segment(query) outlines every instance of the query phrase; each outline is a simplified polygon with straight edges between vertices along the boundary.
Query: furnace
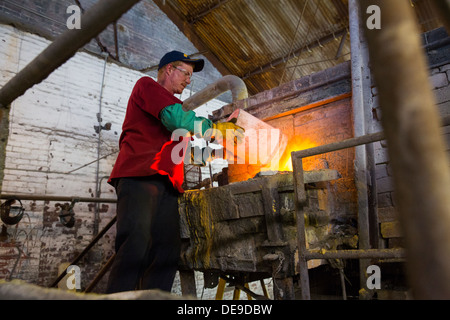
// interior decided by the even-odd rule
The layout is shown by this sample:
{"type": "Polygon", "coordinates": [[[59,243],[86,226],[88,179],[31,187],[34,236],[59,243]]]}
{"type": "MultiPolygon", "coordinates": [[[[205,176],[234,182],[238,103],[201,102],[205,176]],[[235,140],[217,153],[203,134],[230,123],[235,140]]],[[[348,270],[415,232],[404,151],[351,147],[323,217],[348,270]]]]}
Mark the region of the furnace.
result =
{"type": "MultiPolygon", "coordinates": [[[[181,257],[182,261],[181,269],[204,271],[210,277],[215,275],[216,280],[212,282],[212,287],[216,286],[220,275],[230,276],[245,282],[274,277],[274,297],[294,298],[293,280],[298,273],[298,246],[293,177],[292,172],[281,172],[271,175],[262,175],[246,181],[237,182],[224,186],[203,190],[187,191],[180,200],[180,211],[182,219],[182,235],[184,247],[181,257]]],[[[340,248],[356,248],[358,241],[356,229],[351,220],[342,220],[334,210],[332,195],[329,182],[342,177],[336,170],[324,169],[304,172],[304,181],[307,191],[307,208],[304,215],[308,248],[316,250],[334,250],[340,248]]],[[[324,260],[311,260],[307,267],[312,268],[325,262],[324,260]]]]}
{"type": "MultiPolygon", "coordinates": [[[[297,108],[288,109],[280,103],[288,99],[290,105],[303,99],[303,94],[294,90],[289,93],[283,88],[272,90],[272,99],[249,105],[248,101],[240,100],[215,112],[213,116],[214,121],[234,121],[245,129],[245,138],[241,145],[224,150],[229,165],[218,175],[221,179],[220,186],[201,190],[189,190],[180,198],[181,230],[183,241],[181,270],[195,270],[204,272],[206,287],[215,288],[220,278],[227,279],[242,289],[247,282],[273,277],[274,298],[279,299],[294,299],[299,277],[299,245],[294,174],[292,165],[291,152],[306,149],[352,137],[351,107],[348,82],[336,69],[326,73],[334,76],[334,85],[330,87],[323,83],[314,84],[323,100],[297,108]],[[286,110],[282,114],[275,110],[286,110]]],[[[302,170],[306,197],[303,213],[306,249],[317,252],[341,249],[356,249],[358,244],[353,163],[354,150],[340,150],[333,153],[305,159],[302,170]]],[[[325,259],[307,260],[307,268],[312,269],[330,263],[325,259]]],[[[348,70],[340,66],[345,75],[348,70]]]]}

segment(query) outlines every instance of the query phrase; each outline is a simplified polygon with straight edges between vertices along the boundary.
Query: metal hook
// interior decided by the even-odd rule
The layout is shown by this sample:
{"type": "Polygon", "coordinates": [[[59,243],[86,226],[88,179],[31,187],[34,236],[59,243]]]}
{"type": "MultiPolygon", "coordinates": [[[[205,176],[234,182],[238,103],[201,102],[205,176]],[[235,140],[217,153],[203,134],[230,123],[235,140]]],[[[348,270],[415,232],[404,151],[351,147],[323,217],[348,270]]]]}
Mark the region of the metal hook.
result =
{"type": "Polygon", "coordinates": [[[79,201],[78,199],[73,199],[71,203],[67,203],[61,204],[57,203],[55,206],[60,207],[61,209],[59,216],[61,224],[69,228],[73,227],[75,223],[74,213],[73,208],[75,204],[75,203],[79,201]],[[66,217],[70,217],[67,220],[66,217]]]}

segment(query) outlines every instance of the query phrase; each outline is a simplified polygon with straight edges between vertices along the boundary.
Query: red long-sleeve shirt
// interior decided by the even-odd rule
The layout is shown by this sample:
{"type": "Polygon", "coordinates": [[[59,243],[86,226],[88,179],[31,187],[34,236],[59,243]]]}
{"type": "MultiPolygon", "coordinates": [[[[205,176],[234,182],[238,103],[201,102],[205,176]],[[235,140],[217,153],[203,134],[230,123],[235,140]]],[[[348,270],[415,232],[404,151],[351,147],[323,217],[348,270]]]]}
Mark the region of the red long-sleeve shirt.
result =
{"type": "Polygon", "coordinates": [[[119,142],[119,153],[108,182],[113,185],[113,179],[124,177],[140,177],[158,174],[167,175],[174,186],[180,192],[184,192],[182,186],[184,179],[184,166],[182,161],[187,145],[187,138],[176,141],[171,141],[171,132],[160,122],[160,112],[167,106],[182,102],[159,84],[149,77],[143,77],[137,81],[130,96],[119,142]]]}

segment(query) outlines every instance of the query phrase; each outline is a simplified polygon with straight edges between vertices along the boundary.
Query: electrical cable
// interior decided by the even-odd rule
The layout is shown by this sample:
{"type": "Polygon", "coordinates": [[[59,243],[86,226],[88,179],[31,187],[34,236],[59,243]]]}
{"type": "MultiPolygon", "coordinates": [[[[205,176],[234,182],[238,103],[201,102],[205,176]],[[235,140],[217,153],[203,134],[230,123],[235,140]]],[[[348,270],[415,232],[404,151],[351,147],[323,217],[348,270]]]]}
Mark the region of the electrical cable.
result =
{"type": "MultiPolygon", "coordinates": [[[[295,40],[296,39],[299,28],[300,25],[303,18],[304,13],[307,5],[308,4],[308,0],[306,0],[306,1],[303,7],[302,12],[299,18],[299,20],[297,24],[296,30],[294,34],[293,40],[292,40],[290,49],[288,53],[288,61],[292,52],[295,40]]],[[[282,84],[286,70],[287,62],[286,62],[284,66],[283,72],[279,83],[279,87],[282,84]]]]}

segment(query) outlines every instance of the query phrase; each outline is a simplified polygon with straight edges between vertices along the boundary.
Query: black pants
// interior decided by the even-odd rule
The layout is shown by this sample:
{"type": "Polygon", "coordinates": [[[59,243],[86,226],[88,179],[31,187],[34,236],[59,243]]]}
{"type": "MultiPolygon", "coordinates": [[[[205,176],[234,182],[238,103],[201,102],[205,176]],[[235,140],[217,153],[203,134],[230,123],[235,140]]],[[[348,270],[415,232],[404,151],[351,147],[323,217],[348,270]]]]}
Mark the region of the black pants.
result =
{"type": "Polygon", "coordinates": [[[155,175],[150,177],[138,178],[122,178],[116,183],[117,203],[117,230],[115,246],[116,254],[109,277],[107,293],[135,290],[156,289],[171,291],[175,275],[177,270],[181,244],[179,224],[178,201],[177,203],[178,194],[166,176],[155,175]]]}

